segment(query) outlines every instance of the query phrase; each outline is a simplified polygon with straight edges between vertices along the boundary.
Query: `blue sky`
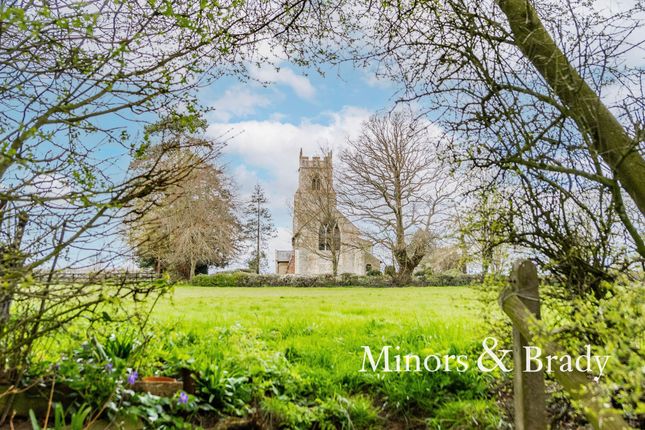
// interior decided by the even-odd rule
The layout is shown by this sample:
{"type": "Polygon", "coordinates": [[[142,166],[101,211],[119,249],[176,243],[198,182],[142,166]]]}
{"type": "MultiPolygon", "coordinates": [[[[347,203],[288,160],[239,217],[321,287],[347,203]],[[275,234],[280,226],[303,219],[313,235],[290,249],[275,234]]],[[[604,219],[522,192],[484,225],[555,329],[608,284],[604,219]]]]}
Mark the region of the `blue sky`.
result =
{"type": "MultiPolygon", "coordinates": [[[[328,66],[323,77],[314,70],[302,70],[291,64],[267,47],[260,47],[275,62],[258,68],[251,67],[250,74],[253,79],[243,82],[232,77],[221,79],[201,90],[199,96],[202,103],[214,109],[207,117],[209,124],[207,134],[213,137],[227,136],[227,146],[223,158],[228,173],[237,185],[237,194],[241,200],[246,198],[255,184],[260,183],[267,193],[278,236],[269,243],[269,270],[273,270],[274,249],[291,249],[291,218],[290,207],[297,184],[298,153],[301,147],[306,156],[319,153],[321,146],[332,150],[337,157],[349,137],[356,136],[360,131],[361,123],[376,111],[390,109],[394,104],[397,87],[391,82],[381,80],[365,69],[356,69],[349,63],[340,68],[328,66]],[[267,82],[266,87],[257,81],[267,82]]],[[[602,97],[606,100],[620,100],[622,93],[609,89],[602,97]]],[[[615,0],[598,1],[599,8],[614,7],[622,3],[615,0]]],[[[125,174],[126,164],[112,166],[115,174],[125,174]]],[[[642,42],[643,30],[631,36],[642,42]]],[[[630,62],[642,62],[642,58],[630,58],[630,62]]],[[[243,256],[234,265],[238,266],[244,261],[243,256]]],[[[133,124],[131,131],[137,130],[137,126],[133,124]]],[[[116,116],[115,122],[123,125],[116,116]]]]}
{"type": "MultiPolygon", "coordinates": [[[[200,90],[199,96],[201,103],[214,109],[207,117],[209,125],[207,134],[212,137],[226,136],[227,145],[222,159],[226,170],[236,185],[236,194],[240,202],[247,198],[256,183],[260,183],[266,192],[278,235],[269,242],[267,271],[273,271],[275,249],[291,249],[291,218],[290,207],[297,184],[298,154],[301,147],[306,156],[320,153],[321,147],[333,149],[337,156],[348,138],[357,135],[363,122],[373,113],[393,106],[395,89],[394,84],[376,79],[374,75],[348,66],[341,72],[332,68],[323,77],[316,72],[308,73],[278,59],[280,70],[269,65],[251,71],[251,76],[256,79],[243,82],[233,77],[224,78],[200,90]]],[[[117,181],[127,174],[130,159],[123,147],[115,143],[96,141],[95,163],[104,162],[102,172],[117,181]]],[[[122,251],[120,241],[106,240],[105,234],[112,230],[110,226],[94,230],[92,238],[71,252],[68,258],[70,262],[79,261],[82,265],[94,252],[84,248],[109,248],[113,251],[122,251]]],[[[131,140],[137,142],[142,134],[141,122],[124,121],[120,115],[109,115],[100,120],[104,127],[125,128],[131,135],[131,140]]],[[[242,255],[230,267],[242,267],[246,256],[242,255]]],[[[128,261],[124,265],[131,266],[134,262],[128,261]]]]}
{"type": "Polygon", "coordinates": [[[269,205],[278,234],[269,244],[269,271],[273,270],[274,249],[291,249],[291,218],[290,207],[297,184],[298,153],[301,147],[305,155],[319,154],[321,147],[332,149],[337,156],[347,139],[358,134],[362,123],[374,112],[392,107],[396,88],[392,83],[377,79],[374,74],[363,70],[352,69],[349,65],[341,70],[332,68],[323,76],[315,72],[308,74],[304,71],[286,63],[281,63],[278,71],[273,65],[251,70],[251,76],[261,81],[271,82],[266,86],[254,81],[242,82],[228,77],[202,90],[200,98],[203,103],[215,109],[208,117],[208,135],[215,137],[226,134],[228,141],[224,156],[227,171],[235,181],[239,197],[245,199],[255,184],[260,182],[269,197],[269,205]]]}

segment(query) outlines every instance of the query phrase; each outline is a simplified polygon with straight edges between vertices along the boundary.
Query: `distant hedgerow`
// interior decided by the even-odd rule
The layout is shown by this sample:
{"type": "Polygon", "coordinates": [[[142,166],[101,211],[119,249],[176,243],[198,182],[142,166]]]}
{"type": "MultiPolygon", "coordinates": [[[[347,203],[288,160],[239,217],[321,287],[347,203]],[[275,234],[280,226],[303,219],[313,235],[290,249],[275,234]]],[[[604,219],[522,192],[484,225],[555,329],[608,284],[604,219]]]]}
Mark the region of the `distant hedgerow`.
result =
{"type": "MultiPolygon", "coordinates": [[[[329,275],[299,275],[257,274],[242,272],[224,272],[208,275],[196,275],[189,284],[196,286],[211,287],[250,287],[285,286],[310,288],[311,287],[340,287],[347,286],[370,287],[390,287],[395,286],[391,277],[374,275],[362,276],[346,273],[336,277],[329,275]]],[[[481,280],[478,276],[463,274],[435,274],[429,276],[419,277],[410,282],[409,286],[461,286],[470,285],[481,280]]]]}

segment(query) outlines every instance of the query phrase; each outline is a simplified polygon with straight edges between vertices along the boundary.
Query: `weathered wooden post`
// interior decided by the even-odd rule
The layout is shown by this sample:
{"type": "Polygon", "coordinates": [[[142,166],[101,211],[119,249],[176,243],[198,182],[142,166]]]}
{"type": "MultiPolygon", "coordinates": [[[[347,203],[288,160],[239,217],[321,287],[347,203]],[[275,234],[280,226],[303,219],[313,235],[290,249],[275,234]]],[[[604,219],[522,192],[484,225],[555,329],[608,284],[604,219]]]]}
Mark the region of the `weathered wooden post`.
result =
{"type": "MultiPolygon", "coordinates": [[[[514,379],[515,421],[517,430],[541,430],[546,428],[546,418],[544,384],[544,376],[542,372],[523,372],[526,356],[524,347],[538,336],[539,313],[540,305],[538,290],[537,270],[529,260],[520,260],[514,264],[510,279],[511,283],[500,295],[499,300],[503,310],[513,322],[514,348],[514,379]]],[[[612,408],[601,385],[591,382],[587,374],[575,369],[563,370],[556,366],[553,370],[555,378],[572,399],[580,403],[580,408],[595,430],[622,430],[631,428],[622,417],[622,411],[612,408]]],[[[557,343],[543,340],[542,351],[548,355],[560,355],[567,353],[557,343]]]]}
{"type": "MultiPolygon", "coordinates": [[[[526,351],[525,346],[530,346],[529,342],[520,332],[517,327],[513,325],[514,388],[515,424],[517,430],[543,430],[547,428],[544,371],[526,372],[526,351]]],[[[510,290],[508,294],[517,296],[526,307],[539,319],[540,315],[539,281],[535,265],[529,260],[518,260],[513,265],[510,277],[510,290]]]]}

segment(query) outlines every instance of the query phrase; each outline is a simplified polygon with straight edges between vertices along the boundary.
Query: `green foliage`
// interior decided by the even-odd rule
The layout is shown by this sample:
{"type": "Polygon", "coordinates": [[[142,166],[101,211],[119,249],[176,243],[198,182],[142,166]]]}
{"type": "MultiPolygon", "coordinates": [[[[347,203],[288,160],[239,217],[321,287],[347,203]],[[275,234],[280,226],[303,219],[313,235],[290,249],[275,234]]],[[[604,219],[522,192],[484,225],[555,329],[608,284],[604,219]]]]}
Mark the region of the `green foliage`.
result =
{"type": "Polygon", "coordinates": [[[548,331],[545,340],[555,341],[570,353],[583,352],[586,344],[592,345],[592,355],[610,355],[605,373],[598,382],[603,386],[612,404],[622,410],[628,420],[633,420],[637,427],[645,423],[645,373],[636,369],[644,369],[645,362],[645,285],[636,283],[624,285],[604,283],[602,287],[607,293],[603,298],[597,299],[590,293],[583,297],[564,300],[561,286],[551,286],[543,289],[545,316],[548,331]]]}
{"type": "Polygon", "coordinates": [[[259,273],[262,268],[266,262],[266,253],[263,251],[260,252],[259,259],[256,251],[252,251],[251,255],[249,257],[246,262],[247,269],[239,270],[248,273],[259,273]]]}
{"type": "MultiPolygon", "coordinates": [[[[84,405],[77,410],[71,413],[69,424],[67,422],[66,415],[62,405],[60,403],[56,403],[54,407],[54,423],[53,430],[83,430],[85,427],[85,422],[93,409],[88,405],[84,405]]],[[[32,409],[29,413],[30,422],[33,430],[40,430],[42,429],[32,409]]]]}
{"type": "Polygon", "coordinates": [[[248,377],[244,376],[240,370],[236,375],[232,375],[220,366],[214,363],[209,364],[196,370],[194,375],[198,393],[207,403],[222,413],[228,415],[242,416],[250,413],[251,389],[248,377]]]}
{"type": "MultiPolygon", "coordinates": [[[[194,286],[213,287],[261,287],[270,286],[275,287],[280,286],[303,287],[337,287],[346,286],[369,287],[389,287],[394,285],[390,277],[380,276],[380,271],[375,271],[365,276],[360,276],[349,273],[344,273],[336,277],[329,275],[278,275],[272,274],[258,275],[246,272],[240,271],[236,272],[225,272],[208,275],[196,275],[189,283],[194,286]]],[[[455,273],[445,273],[427,276],[423,275],[410,282],[411,285],[426,286],[459,286],[470,285],[479,280],[478,277],[457,272],[455,273]]]]}
{"type": "MultiPolygon", "coordinates": [[[[637,369],[642,369],[645,362],[644,344],[645,340],[645,285],[636,283],[612,284],[605,282],[600,286],[608,293],[598,300],[592,292],[581,296],[562,285],[544,284],[540,286],[542,320],[544,325],[535,345],[542,346],[549,342],[555,342],[570,355],[584,354],[586,345],[591,345],[591,355],[610,355],[603,377],[597,380],[605,394],[605,401],[622,410],[625,418],[635,428],[643,427],[645,411],[645,374],[637,369]]],[[[480,294],[482,313],[480,317],[486,328],[486,332],[495,337],[501,342],[500,348],[512,348],[511,323],[500,309],[497,302],[500,290],[507,284],[507,280],[488,276],[480,294]]],[[[567,412],[555,412],[554,426],[563,425],[560,420],[565,419],[582,425],[585,421],[572,403],[569,395],[553,380],[547,380],[547,384],[554,385],[549,399],[550,410],[567,412]]],[[[512,383],[508,375],[498,375],[498,386],[509,388],[512,383]]]]}
{"type": "Polygon", "coordinates": [[[161,397],[146,393],[135,394],[123,401],[119,412],[128,417],[137,419],[147,429],[167,430],[182,429],[190,430],[195,428],[190,419],[200,412],[209,412],[213,410],[211,406],[202,402],[197,398],[190,395],[185,403],[180,402],[178,396],[171,398],[161,397]]]}
{"type": "Polygon", "coordinates": [[[214,287],[226,287],[237,286],[241,279],[251,274],[242,272],[226,273],[218,273],[211,275],[197,275],[193,277],[190,283],[195,286],[214,287]]]}
{"type": "Polygon", "coordinates": [[[252,250],[250,258],[246,265],[256,273],[260,273],[261,269],[266,265],[266,255],[265,250],[268,245],[267,241],[271,238],[276,236],[276,231],[268,205],[268,199],[261,185],[259,183],[255,185],[253,192],[242,208],[243,213],[241,226],[242,236],[248,243],[252,250]]]}
{"type": "Polygon", "coordinates": [[[502,426],[504,422],[493,400],[459,400],[459,401],[449,402],[441,406],[427,423],[429,429],[438,430],[450,429],[453,430],[481,430],[498,429],[502,426]]]}
{"type": "MultiPolygon", "coordinates": [[[[257,419],[268,428],[372,429],[390,428],[392,423],[408,422],[423,425],[425,417],[434,416],[447,404],[463,401],[465,415],[471,402],[482,401],[488,394],[488,380],[477,371],[409,374],[359,373],[362,359],[362,344],[376,349],[386,344],[400,346],[403,351],[419,354],[477,354],[480,327],[473,315],[475,292],[468,288],[441,288],[367,289],[221,288],[210,289],[178,287],[172,301],[162,301],[151,318],[150,333],[153,340],[140,347],[136,336],[123,327],[102,342],[94,341],[77,348],[60,364],[61,384],[73,381],[78,401],[86,401],[97,411],[108,397],[107,410],[110,417],[134,419],[148,429],[194,428],[197,423],[231,416],[257,419]],[[165,398],[132,392],[124,382],[131,368],[136,368],[141,376],[158,374],[178,377],[186,374],[180,369],[186,369],[195,382],[195,393],[183,404],[176,398],[165,398]],[[104,364],[113,362],[115,371],[106,373],[104,364]],[[449,307],[452,315],[447,319],[444,311],[449,307]],[[90,388],[96,384],[103,389],[90,388]]],[[[497,413],[492,404],[491,416],[497,413]]]]}
{"type": "Polygon", "coordinates": [[[137,338],[135,332],[131,329],[127,329],[117,335],[113,334],[106,339],[104,347],[105,352],[112,361],[123,360],[127,361],[135,350],[138,344],[137,338]]]}
{"type": "Polygon", "coordinates": [[[118,384],[126,369],[126,362],[118,359],[113,362],[105,352],[102,345],[95,340],[91,342],[86,342],[79,348],[74,349],[69,357],[65,357],[57,363],[58,367],[58,381],[73,391],[69,396],[75,406],[79,407],[84,404],[90,405],[94,409],[100,409],[116,392],[118,384]]]}
{"type": "MultiPolygon", "coordinates": [[[[73,411],[82,411],[85,406],[95,410],[100,410],[107,404],[114,401],[118,401],[123,394],[127,371],[131,371],[138,355],[140,342],[131,329],[122,327],[118,333],[109,335],[102,343],[95,337],[68,352],[62,354],[62,358],[54,364],[56,383],[64,388],[62,396],[73,411]]],[[[38,372],[37,367],[33,367],[31,372],[38,372]]],[[[32,377],[37,378],[35,373],[32,377]]]]}
{"type": "Polygon", "coordinates": [[[396,271],[395,267],[391,265],[387,265],[384,269],[384,275],[391,277],[393,277],[396,275],[396,271]]]}
{"type": "Polygon", "coordinates": [[[481,277],[467,274],[455,269],[437,273],[433,272],[431,268],[425,270],[416,272],[415,275],[417,277],[418,281],[426,285],[441,286],[450,286],[471,285],[480,281],[481,277]]]}

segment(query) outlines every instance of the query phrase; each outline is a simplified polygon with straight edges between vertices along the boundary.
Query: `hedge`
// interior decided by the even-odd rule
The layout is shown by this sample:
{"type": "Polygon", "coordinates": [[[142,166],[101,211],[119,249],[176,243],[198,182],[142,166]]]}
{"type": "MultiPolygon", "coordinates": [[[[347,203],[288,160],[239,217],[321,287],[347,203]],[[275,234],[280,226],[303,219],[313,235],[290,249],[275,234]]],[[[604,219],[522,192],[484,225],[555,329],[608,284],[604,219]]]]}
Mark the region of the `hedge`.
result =
{"type": "MultiPolygon", "coordinates": [[[[212,287],[250,287],[285,286],[309,288],[314,287],[337,287],[348,286],[371,287],[393,287],[397,286],[389,276],[361,276],[345,273],[335,277],[331,275],[297,275],[257,274],[242,272],[223,272],[210,275],[196,275],[188,284],[195,286],[212,287]]],[[[463,274],[456,275],[450,274],[437,274],[414,279],[407,286],[460,286],[468,285],[481,281],[479,276],[463,274]]]]}

